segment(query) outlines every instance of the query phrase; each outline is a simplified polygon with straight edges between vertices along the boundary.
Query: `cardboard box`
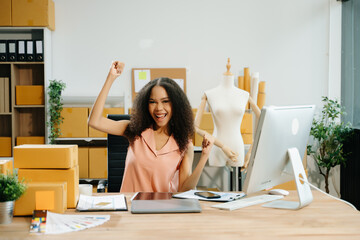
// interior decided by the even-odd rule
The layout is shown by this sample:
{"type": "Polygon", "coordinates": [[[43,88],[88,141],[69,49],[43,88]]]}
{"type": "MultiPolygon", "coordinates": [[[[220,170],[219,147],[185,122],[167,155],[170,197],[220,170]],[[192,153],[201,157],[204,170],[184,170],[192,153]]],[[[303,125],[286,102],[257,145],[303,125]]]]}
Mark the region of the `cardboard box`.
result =
{"type": "Polygon", "coordinates": [[[26,191],[15,203],[14,212],[14,216],[32,215],[34,210],[49,210],[56,213],[64,213],[67,208],[67,182],[45,182],[43,183],[28,183],[28,187],[26,191]]]}
{"type": "Polygon", "coordinates": [[[0,137],[0,157],[10,157],[12,156],[11,141],[11,137],[0,137]]]}
{"type": "Polygon", "coordinates": [[[11,0],[1,0],[0,3],[0,26],[10,26],[12,25],[11,18],[11,0]]]}
{"type": "Polygon", "coordinates": [[[98,178],[102,179],[107,178],[107,148],[99,147],[95,147],[93,148],[89,148],[89,178],[98,178]]]}
{"type": "Polygon", "coordinates": [[[54,168],[61,169],[65,169],[72,168],[78,165],[78,145],[54,145],[27,144],[23,145],[14,147],[14,168],[48,168],[52,169],[54,168]]]}
{"type": "Polygon", "coordinates": [[[59,137],[64,138],[83,138],[88,137],[88,122],[87,124],[88,116],[88,108],[66,108],[66,107],[62,109],[61,115],[64,119],[63,118],[63,123],[60,124],[61,136],[59,137]]]}
{"type": "Polygon", "coordinates": [[[78,149],[79,159],[78,157],[79,163],[79,178],[89,178],[89,152],[88,154],[89,148],[87,147],[79,147],[78,149]]]}
{"type": "Polygon", "coordinates": [[[12,159],[1,159],[0,162],[0,174],[6,174],[10,173],[10,175],[13,171],[13,163],[12,159]]]}
{"type": "MultiPolygon", "coordinates": [[[[97,130],[93,128],[89,127],[89,137],[94,138],[106,138],[107,136],[107,134],[103,132],[97,130]]],[[[124,114],[124,108],[104,108],[103,115],[105,117],[107,117],[108,114],[124,114]]],[[[91,111],[91,109],[89,109],[89,114],[91,111]]]]}
{"type": "Polygon", "coordinates": [[[44,103],[44,86],[38,85],[27,85],[29,86],[23,85],[17,85],[19,86],[15,86],[16,92],[16,105],[43,105],[44,103]]]}
{"type": "Polygon", "coordinates": [[[64,170],[60,169],[24,169],[20,168],[18,171],[18,176],[20,179],[25,178],[25,180],[32,183],[36,183],[41,182],[39,183],[56,182],[67,182],[67,208],[75,208],[79,197],[79,168],[77,164],[75,167],[68,169],[64,170]]]}
{"type": "Polygon", "coordinates": [[[45,144],[45,137],[41,136],[20,136],[16,138],[16,145],[31,144],[45,144]]]}
{"type": "Polygon", "coordinates": [[[51,0],[12,0],[12,26],[36,26],[47,27],[51,30],[55,30],[55,3],[51,0]]]}

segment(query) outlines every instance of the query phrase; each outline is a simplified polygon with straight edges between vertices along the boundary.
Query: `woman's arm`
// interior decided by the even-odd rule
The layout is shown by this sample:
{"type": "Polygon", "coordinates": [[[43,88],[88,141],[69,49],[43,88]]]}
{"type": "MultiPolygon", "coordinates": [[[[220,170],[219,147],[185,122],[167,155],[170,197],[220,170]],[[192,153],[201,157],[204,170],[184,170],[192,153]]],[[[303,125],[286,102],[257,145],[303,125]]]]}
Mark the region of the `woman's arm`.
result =
{"type": "MultiPolygon", "coordinates": [[[[201,136],[204,136],[205,134],[209,134],[209,133],[201,129],[200,130],[200,125],[203,113],[205,109],[207,98],[205,94],[203,96],[199,107],[197,111],[194,123],[196,132],[198,134],[201,136]]],[[[224,152],[228,158],[234,162],[236,162],[239,154],[233,151],[227,146],[225,146],[222,142],[215,138],[214,139],[214,145],[222,149],[223,153],[224,152]]]]}
{"type": "Polygon", "coordinates": [[[107,118],[102,115],[106,99],[113,83],[118,76],[120,76],[124,68],[124,62],[116,61],[112,63],[109,73],[103,86],[94,104],[88,120],[88,124],[93,128],[103,132],[109,133],[115,135],[123,135],[129,123],[128,120],[117,121],[111,120],[107,118]]]}
{"type": "Polygon", "coordinates": [[[180,166],[179,175],[179,187],[178,191],[181,192],[187,191],[195,188],[198,182],[204,167],[208,159],[210,152],[215,140],[213,136],[207,133],[204,137],[202,145],[202,153],[199,161],[196,167],[192,173],[191,172],[194,155],[194,151],[193,144],[190,142],[180,166]]]}

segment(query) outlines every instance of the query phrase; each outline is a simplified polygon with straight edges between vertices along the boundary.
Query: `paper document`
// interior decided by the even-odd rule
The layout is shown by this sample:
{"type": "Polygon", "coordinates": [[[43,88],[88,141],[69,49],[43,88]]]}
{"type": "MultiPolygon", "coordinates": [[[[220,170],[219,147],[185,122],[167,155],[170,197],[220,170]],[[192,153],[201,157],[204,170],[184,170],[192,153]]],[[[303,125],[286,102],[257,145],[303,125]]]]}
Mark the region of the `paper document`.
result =
{"type": "Polygon", "coordinates": [[[127,211],[127,205],[125,196],[123,194],[117,195],[94,196],[91,196],[83,195],[81,193],[78,204],[76,208],[79,211],[127,211]]]}
{"type": "Polygon", "coordinates": [[[71,214],[59,214],[44,210],[35,210],[34,213],[30,228],[30,235],[47,234],[58,234],[76,231],[82,230],[98,226],[110,220],[110,215],[93,215],[71,214]]]}
{"type": "Polygon", "coordinates": [[[226,202],[236,200],[246,196],[246,194],[242,192],[234,193],[236,192],[222,192],[210,191],[194,190],[190,190],[185,192],[173,195],[173,197],[178,198],[189,198],[207,201],[226,202]],[[209,199],[198,196],[194,194],[196,192],[211,192],[220,195],[220,198],[217,198],[209,199]]]}

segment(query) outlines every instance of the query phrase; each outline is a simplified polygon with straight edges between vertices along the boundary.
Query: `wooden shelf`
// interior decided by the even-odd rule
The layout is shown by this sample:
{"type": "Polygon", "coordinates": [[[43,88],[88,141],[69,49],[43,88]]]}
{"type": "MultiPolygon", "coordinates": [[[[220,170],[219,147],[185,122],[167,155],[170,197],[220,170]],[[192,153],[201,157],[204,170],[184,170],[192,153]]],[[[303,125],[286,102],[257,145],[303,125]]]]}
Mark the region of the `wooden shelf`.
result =
{"type": "Polygon", "coordinates": [[[44,55],[44,61],[38,62],[22,62],[0,62],[0,76],[2,77],[9,78],[10,84],[10,113],[0,113],[0,136],[4,136],[11,137],[12,145],[11,143],[12,150],[15,145],[17,137],[32,136],[44,136],[47,143],[47,131],[46,122],[47,108],[46,103],[47,97],[45,93],[48,79],[51,79],[51,32],[47,28],[41,27],[0,27],[0,40],[20,40],[43,39],[44,55]],[[37,105],[16,105],[16,86],[44,86],[44,100],[45,104],[37,105]]]}

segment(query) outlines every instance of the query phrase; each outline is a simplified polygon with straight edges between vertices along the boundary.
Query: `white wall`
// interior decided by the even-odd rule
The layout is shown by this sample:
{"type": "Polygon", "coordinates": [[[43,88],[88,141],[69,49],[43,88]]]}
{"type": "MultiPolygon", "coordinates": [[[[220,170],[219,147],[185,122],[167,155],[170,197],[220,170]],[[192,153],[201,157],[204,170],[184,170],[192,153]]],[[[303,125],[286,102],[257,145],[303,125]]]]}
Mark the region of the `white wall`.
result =
{"type": "Polygon", "coordinates": [[[193,107],[198,107],[203,90],[216,86],[225,70],[227,57],[231,58],[232,72],[237,75],[247,66],[253,71],[260,71],[260,79],[267,81],[267,104],[274,105],[320,103],[320,96],[328,94],[329,40],[329,10],[330,2],[341,5],[334,0],[241,0],[151,0],[134,0],[130,1],[120,0],[55,0],[56,8],[56,29],[53,33],[53,78],[61,79],[68,84],[64,96],[93,96],[97,95],[103,83],[112,60],[117,59],[126,62],[126,70],[121,78],[114,86],[110,95],[116,96],[125,92],[131,93],[131,67],[187,67],[187,93],[193,107]]]}
{"type": "Polygon", "coordinates": [[[53,57],[53,78],[64,80],[67,86],[63,96],[96,96],[102,86],[112,60],[120,60],[126,62],[126,70],[110,92],[110,96],[131,95],[131,68],[140,67],[187,67],[187,94],[193,107],[198,107],[203,91],[217,85],[226,69],[226,61],[230,56],[232,66],[231,71],[238,76],[245,66],[260,73],[260,80],[266,81],[266,105],[315,104],[321,107],[321,96],[340,97],[340,93],[341,3],[333,0],[173,0],[55,0],[56,28],[52,35],[53,57]]]}

